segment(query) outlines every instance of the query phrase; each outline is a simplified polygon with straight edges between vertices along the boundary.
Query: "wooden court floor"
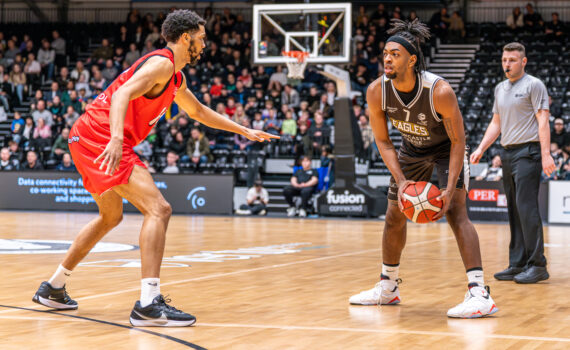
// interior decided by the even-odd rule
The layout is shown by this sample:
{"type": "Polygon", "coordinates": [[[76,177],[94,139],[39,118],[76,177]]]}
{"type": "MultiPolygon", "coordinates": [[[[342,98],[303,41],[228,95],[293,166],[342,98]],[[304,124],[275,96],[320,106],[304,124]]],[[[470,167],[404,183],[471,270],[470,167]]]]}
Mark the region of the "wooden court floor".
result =
{"type": "Polygon", "coordinates": [[[124,222],[104,239],[108,251],[92,252],[75,271],[68,284],[68,291],[79,304],[78,311],[50,312],[30,300],[41,281],[48,279],[62,258],[66,243],[61,241],[72,240],[78,229],[92,218],[93,214],[18,212],[0,212],[0,267],[2,283],[0,297],[0,349],[254,349],[570,349],[570,228],[566,226],[544,227],[551,280],[530,286],[494,281],[491,274],[507,266],[508,225],[477,224],[482,249],[486,280],[500,311],[488,319],[456,320],[446,318],[447,309],[462,301],[466,288],[466,279],[453,235],[446,224],[409,225],[407,242],[400,268],[402,305],[396,306],[349,306],[349,295],[372,287],[378,279],[382,220],[341,220],[173,216],[169,227],[161,281],[163,294],[169,294],[174,306],[198,316],[196,326],[188,328],[132,328],[128,322],[129,313],[139,294],[138,250],[117,250],[138,245],[138,233],[143,218],[138,215],[125,215],[124,222]]]}

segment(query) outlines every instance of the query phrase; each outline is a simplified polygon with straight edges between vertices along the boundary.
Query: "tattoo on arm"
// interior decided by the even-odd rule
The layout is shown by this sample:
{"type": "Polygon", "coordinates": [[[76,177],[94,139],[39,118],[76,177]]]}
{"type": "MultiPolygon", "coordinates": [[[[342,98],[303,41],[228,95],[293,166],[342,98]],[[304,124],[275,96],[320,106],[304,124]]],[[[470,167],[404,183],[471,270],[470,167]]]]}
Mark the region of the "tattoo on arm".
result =
{"type": "Polygon", "coordinates": [[[457,141],[457,137],[454,130],[452,125],[452,121],[449,119],[443,119],[444,126],[448,135],[448,136],[452,142],[456,142],[457,141]]]}

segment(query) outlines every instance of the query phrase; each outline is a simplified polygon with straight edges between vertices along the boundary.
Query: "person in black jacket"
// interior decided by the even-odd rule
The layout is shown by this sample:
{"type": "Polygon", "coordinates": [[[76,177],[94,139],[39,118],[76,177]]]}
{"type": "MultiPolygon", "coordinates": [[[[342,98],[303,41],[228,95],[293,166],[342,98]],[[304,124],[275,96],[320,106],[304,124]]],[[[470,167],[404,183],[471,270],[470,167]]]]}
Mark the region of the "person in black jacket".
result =
{"type": "Polygon", "coordinates": [[[284,195],[289,207],[287,210],[287,216],[294,216],[296,213],[296,209],[292,197],[300,195],[302,199],[302,203],[298,213],[300,217],[305,217],[307,214],[308,202],[318,182],[318,172],[314,169],[311,168],[311,157],[307,156],[302,156],[301,161],[302,169],[297,170],[291,179],[291,185],[286,186],[284,189],[284,195]]]}

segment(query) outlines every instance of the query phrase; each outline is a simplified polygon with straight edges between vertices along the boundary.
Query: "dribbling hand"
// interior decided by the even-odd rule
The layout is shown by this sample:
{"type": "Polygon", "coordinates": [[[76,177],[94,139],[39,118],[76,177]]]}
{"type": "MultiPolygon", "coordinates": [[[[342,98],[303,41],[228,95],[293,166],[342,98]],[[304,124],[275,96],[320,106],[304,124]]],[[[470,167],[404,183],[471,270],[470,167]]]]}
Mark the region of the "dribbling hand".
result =
{"type": "Polygon", "coordinates": [[[99,170],[104,170],[106,165],[105,175],[113,175],[116,169],[118,170],[122,157],[122,141],[111,139],[107,145],[105,149],[94,161],[95,165],[102,159],[99,170]]]}

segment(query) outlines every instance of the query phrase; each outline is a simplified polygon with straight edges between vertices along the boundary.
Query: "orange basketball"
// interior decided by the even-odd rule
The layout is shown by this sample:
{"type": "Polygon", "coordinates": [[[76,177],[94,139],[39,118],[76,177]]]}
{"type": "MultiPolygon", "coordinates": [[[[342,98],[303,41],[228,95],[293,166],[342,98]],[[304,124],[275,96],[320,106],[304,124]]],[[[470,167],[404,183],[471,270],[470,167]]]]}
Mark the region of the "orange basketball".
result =
{"type": "Polygon", "coordinates": [[[403,212],[407,218],[416,223],[425,223],[434,222],[433,218],[441,209],[444,203],[436,198],[442,193],[437,187],[429,182],[422,181],[408,185],[404,191],[402,201],[404,209],[403,212]]]}

